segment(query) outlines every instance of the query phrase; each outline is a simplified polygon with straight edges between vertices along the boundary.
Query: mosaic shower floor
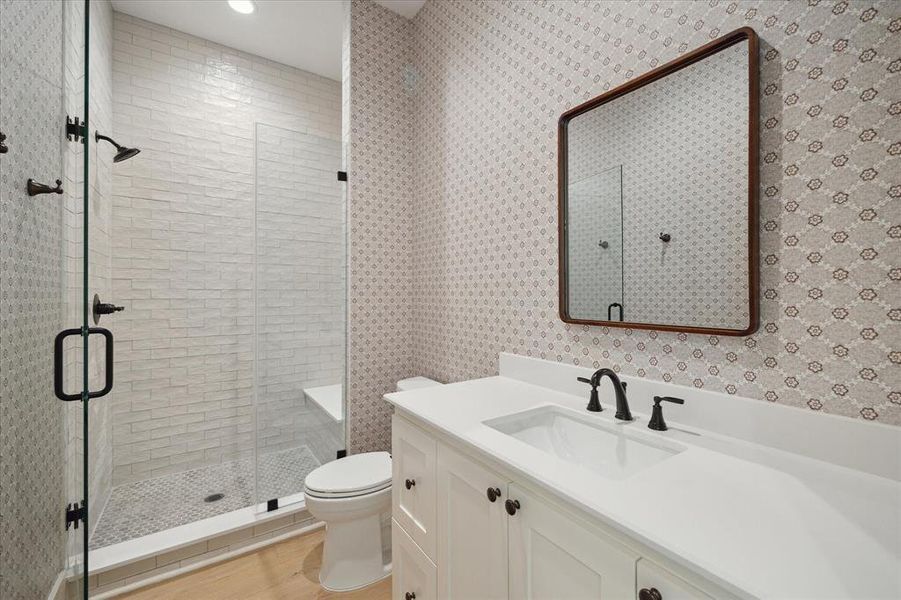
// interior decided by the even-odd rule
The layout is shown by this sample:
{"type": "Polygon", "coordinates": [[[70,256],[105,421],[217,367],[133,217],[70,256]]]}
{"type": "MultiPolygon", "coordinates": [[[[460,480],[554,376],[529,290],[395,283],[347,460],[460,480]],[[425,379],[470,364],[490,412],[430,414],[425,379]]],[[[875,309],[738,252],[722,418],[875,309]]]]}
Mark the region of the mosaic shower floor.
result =
{"type": "Polygon", "coordinates": [[[260,460],[259,475],[260,500],[254,497],[254,462],[250,459],[230,462],[117,486],[113,489],[90,541],[92,550],[243,508],[260,501],[302,492],[304,479],[308,473],[320,465],[308,447],[300,447],[264,454],[260,460]],[[222,499],[209,503],[204,499],[214,494],[223,494],[222,499]]]}

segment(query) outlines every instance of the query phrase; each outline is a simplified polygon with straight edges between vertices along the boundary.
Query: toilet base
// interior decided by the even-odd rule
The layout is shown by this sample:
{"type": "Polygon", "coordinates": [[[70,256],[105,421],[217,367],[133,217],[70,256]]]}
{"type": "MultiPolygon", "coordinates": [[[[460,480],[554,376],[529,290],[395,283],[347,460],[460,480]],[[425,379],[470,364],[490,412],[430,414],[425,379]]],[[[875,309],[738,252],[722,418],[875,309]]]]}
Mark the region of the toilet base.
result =
{"type": "Polygon", "coordinates": [[[344,592],[365,587],[385,578],[391,574],[391,562],[385,563],[383,559],[381,515],[376,514],[365,518],[339,522],[326,523],[326,532],[319,580],[322,587],[329,591],[344,592]]]}

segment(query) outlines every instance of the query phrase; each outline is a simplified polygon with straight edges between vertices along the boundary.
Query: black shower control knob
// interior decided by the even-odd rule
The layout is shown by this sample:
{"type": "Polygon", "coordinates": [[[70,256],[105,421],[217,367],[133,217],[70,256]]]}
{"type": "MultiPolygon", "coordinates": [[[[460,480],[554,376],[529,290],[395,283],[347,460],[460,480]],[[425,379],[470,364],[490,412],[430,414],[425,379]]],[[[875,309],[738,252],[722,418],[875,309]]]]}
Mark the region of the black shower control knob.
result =
{"type": "Polygon", "coordinates": [[[111,314],[117,312],[123,311],[126,309],[122,306],[116,306],[112,304],[108,303],[101,303],[97,305],[95,313],[103,315],[106,314],[111,314]]]}
{"type": "Polygon", "coordinates": [[[512,516],[516,514],[517,510],[521,508],[520,502],[517,500],[508,499],[505,503],[505,508],[507,513],[512,516]]]}

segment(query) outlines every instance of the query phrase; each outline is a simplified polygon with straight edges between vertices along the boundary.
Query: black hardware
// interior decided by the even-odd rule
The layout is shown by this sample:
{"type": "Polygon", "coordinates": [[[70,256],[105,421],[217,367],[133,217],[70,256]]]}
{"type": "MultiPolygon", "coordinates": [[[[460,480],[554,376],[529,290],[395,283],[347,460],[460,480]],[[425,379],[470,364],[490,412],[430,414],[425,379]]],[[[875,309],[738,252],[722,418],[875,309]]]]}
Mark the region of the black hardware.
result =
{"type": "Polygon", "coordinates": [[[347,181],[347,172],[345,171],[338,171],[337,174],[337,180],[340,181],[347,181]]]}
{"type": "Polygon", "coordinates": [[[336,459],[340,459],[346,457],[347,455],[347,450],[345,449],[341,449],[336,451],[336,459]]]}
{"type": "Polygon", "coordinates": [[[489,487],[487,490],[487,496],[490,502],[494,503],[501,495],[501,490],[496,487],[489,487]]]}
{"type": "Polygon", "coordinates": [[[87,515],[85,502],[82,500],[80,504],[78,502],[67,504],[65,515],[65,527],[67,531],[74,525],[74,529],[78,529],[80,521],[84,522],[87,515]]]}
{"type": "Polygon", "coordinates": [[[599,380],[578,377],[577,380],[581,382],[586,383],[592,386],[589,403],[585,409],[591,412],[602,412],[603,410],[599,402],[599,400],[597,388],[599,384],[599,380]]]}
{"type": "Polygon", "coordinates": [[[405,482],[405,486],[407,490],[409,490],[415,486],[415,480],[411,479],[406,479],[405,482]]]}
{"type": "Polygon", "coordinates": [[[641,589],[638,594],[639,600],[662,600],[662,595],[657,589],[652,587],[651,589],[645,588],[641,589]]]}
{"type": "Polygon", "coordinates": [[[505,508],[507,513],[512,516],[517,512],[517,510],[521,508],[520,502],[518,500],[514,500],[508,499],[505,503],[505,508]]]}
{"type": "Polygon", "coordinates": [[[417,595],[413,592],[408,592],[406,593],[405,594],[405,600],[415,600],[416,596],[417,595]]]}
{"type": "Polygon", "coordinates": [[[87,133],[86,123],[81,123],[77,116],[73,119],[67,116],[66,121],[66,136],[69,141],[80,142],[84,143],[87,133]]]}
{"type": "Polygon", "coordinates": [[[112,304],[101,302],[98,294],[95,294],[93,300],[92,312],[93,316],[93,320],[95,325],[99,324],[102,315],[111,314],[125,310],[125,308],[120,306],[116,306],[112,304]]]}
{"type": "Polygon", "coordinates": [[[275,499],[271,499],[267,501],[267,512],[271,512],[279,509],[279,503],[277,498],[275,499]]]}
{"type": "Polygon", "coordinates": [[[661,241],[666,242],[670,242],[671,238],[670,234],[661,232],[658,237],[661,241]]]}
{"type": "Polygon", "coordinates": [[[597,245],[603,249],[607,249],[609,246],[609,242],[605,240],[600,240],[597,245]]]}
{"type": "Polygon", "coordinates": [[[592,412],[602,412],[602,408],[599,402],[597,388],[600,384],[601,379],[606,376],[610,378],[613,385],[616,399],[616,409],[615,418],[620,420],[629,421],[633,420],[628,404],[626,393],[626,383],[622,382],[613,370],[607,368],[597,369],[590,379],[581,377],[576,378],[579,381],[591,385],[592,389],[589,403],[585,410],[592,412]]]}
{"type": "Polygon", "coordinates": [[[52,188],[48,185],[37,182],[32,179],[27,179],[27,192],[29,196],[35,196],[41,194],[62,194],[63,190],[61,186],[62,181],[58,179],[56,181],[56,187],[52,188]]]}
{"type": "Polygon", "coordinates": [[[65,338],[72,336],[83,336],[83,328],[77,328],[65,329],[56,336],[54,344],[54,392],[58,399],[65,401],[74,401],[102,397],[109,393],[113,387],[114,341],[112,333],[107,329],[99,327],[87,328],[87,335],[99,334],[103,336],[106,342],[105,371],[105,385],[101,390],[93,392],[87,391],[83,393],[66,394],[64,390],[63,347],[65,338]]]}
{"type": "Polygon", "coordinates": [[[612,314],[612,309],[616,306],[619,310],[619,321],[623,321],[624,313],[622,304],[614,302],[608,305],[607,312],[607,321],[613,321],[612,314]]]}
{"type": "Polygon", "coordinates": [[[665,401],[677,404],[684,404],[684,400],[679,398],[664,396],[666,397],[655,396],[653,399],[654,404],[652,410],[652,415],[648,424],[648,428],[659,431],[666,431],[668,428],[664,420],[661,402],[665,401]]]}
{"type": "Polygon", "coordinates": [[[113,161],[114,163],[118,163],[128,159],[140,153],[140,149],[126,147],[119,144],[109,137],[101,134],[95,131],[95,141],[106,141],[112,144],[116,148],[117,152],[114,156],[113,161]]]}
{"type": "Polygon", "coordinates": [[[1,132],[0,133],[0,154],[4,154],[8,152],[8,148],[4,143],[7,137],[6,135],[1,132]]]}

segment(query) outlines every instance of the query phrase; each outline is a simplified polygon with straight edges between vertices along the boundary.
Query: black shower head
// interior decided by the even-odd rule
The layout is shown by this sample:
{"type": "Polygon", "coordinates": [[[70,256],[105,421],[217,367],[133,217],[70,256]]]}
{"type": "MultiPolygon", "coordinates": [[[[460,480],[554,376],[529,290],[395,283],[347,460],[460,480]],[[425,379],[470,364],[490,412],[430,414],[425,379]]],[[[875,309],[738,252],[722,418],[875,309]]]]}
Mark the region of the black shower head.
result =
{"type": "Polygon", "coordinates": [[[140,153],[140,149],[136,148],[130,148],[122,146],[109,137],[95,132],[95,140],[97,141],[104,140],[109,142],[116,147],[117,151],[113,159],[114,163],[122,162],[140,153]]]}

